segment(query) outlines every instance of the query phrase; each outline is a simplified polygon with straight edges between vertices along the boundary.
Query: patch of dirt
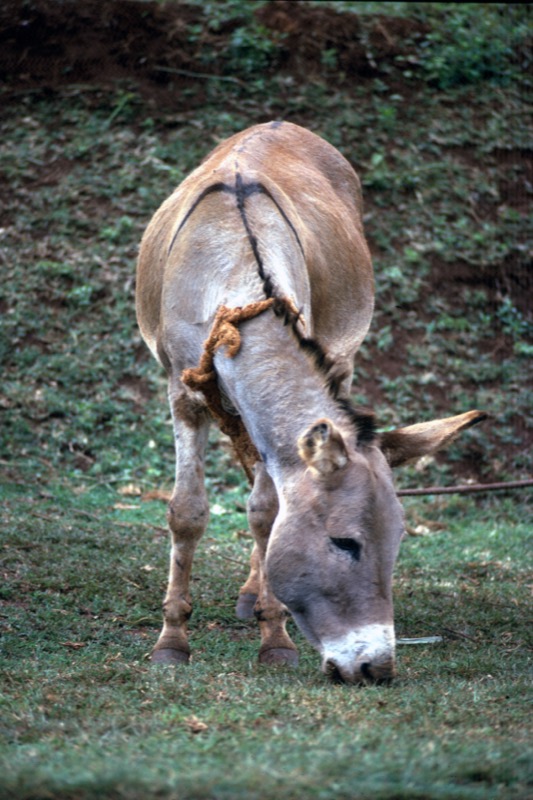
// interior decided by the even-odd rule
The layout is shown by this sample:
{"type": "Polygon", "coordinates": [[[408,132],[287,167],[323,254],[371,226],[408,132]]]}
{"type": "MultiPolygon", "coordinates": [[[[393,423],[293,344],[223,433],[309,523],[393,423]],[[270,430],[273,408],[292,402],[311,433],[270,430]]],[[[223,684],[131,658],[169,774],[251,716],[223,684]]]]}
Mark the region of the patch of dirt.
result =
{"type": "Polygon", "coordinates": [[[376,76],[382,63],[392,61],[399,55],[407,55],[412,49],[413,39],[427,33],[427,28],[421,23],[411,20],[381,16],[374,16],[367,21],[356,15],[338,12],[331,8],[294,3],[289,0],[275,0],[266,4],[256,12],[256,16],[265,27],[283,36],[280,56],[280,66],[297,75],[308,77],[318,70],[323,75],[325,66],[323,53],[331,53],[334,60],[337,77],[339,70],[347,76],[376,76]]]}
{"type": "Polygon", "coordinates": [[[64,157],[59,157],[52,160],[47,161],[43,164],[39,174],[35,180],[35,187],[42,186],[53,186],[59,184],[71,172],[75,165],[73,161],[64,157]]]}
{"type": "MultiPolygon", "coordinates": [[[[245,22],[235,17],[215,29],[199,23],[205,18],[201,7],[180,3],[139,2],[135,0],[32,0],[4,0],[0,8],[0,79],[9,85],[10,93],[37,87],[53,89],[74,84],[108,85],[119,80],[135,81],[144,95],[164,104],[174,102],[178,94],[183,104],[183,88],[194,85],[194,99],[189,98],[188,103],[195,106],[204,101],[198,83],[190,73],[228,74],[228,58],[231,33],[245,22]]],[[[376,75],[385,63],[392,63],[398,55],[408,55],[414,39],[425,32],[424,25],[410,20],[374,16],[365,24],[356,15],[340,13],[332,9],[281,0],[273,0],[255,12],[258,20],[271,34],[275,44],[269,56],[269,71],[286,70],[299,78],[327,71],[322,54],[329,51],[335,62],[331,77],[338,82],[340,71],[347,77],[376,75]]]]}
{"type": "Polygon", "coordinates": [[[421,295],[422,299],[426,296],[445,294],[447,298],[463,304],[462,292],[465,286],[474,289],[478,288],[485,290],[490,307],[497,307],[499,299],[503,296],[511,297],[514,304],[525,317],[531,319],[533,315],[531,300],[533,293],[533,267],[530,254],[516,251],[500,263],[480,265],[459,261],[447,263],[436,257],[432,259],[431,271],[421,295]]]}
{"type": "Polygon", "coordinates": [[[119,384],[125,396],[129,397],[133,402],[137,411],[142,411],[147,401],[151,399],[153,392],[146,380],[132,375],[125,375],[120,378],[119,384]]]}
{"type": "Polygon", "coordinates": [[[75,0],[5,0],[0,9],[0,76],[14,92],[31,88],[55,89],[74,84],[108,86],[118,80],[136,81],[146,92],[155,92],[170,79],[165,69],[191,68],[195,48],[187,37],[187,27],[199,21],[202,14],[200,7],[133,0],[113,0],[103,3],[98,0],[85,0],[81,4],[75,0]]]}

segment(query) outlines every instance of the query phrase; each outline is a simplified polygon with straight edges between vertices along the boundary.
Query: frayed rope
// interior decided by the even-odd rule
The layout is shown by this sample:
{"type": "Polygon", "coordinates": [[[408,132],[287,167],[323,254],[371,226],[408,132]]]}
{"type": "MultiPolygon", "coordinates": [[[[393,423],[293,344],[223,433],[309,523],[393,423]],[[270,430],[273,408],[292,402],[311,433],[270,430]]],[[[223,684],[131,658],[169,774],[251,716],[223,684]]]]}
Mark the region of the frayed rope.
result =
{"type": "Polygon", "coordinates": [[[223,305],[218,309],[209,335],[204,344],[204,348],[198,367],[186,369],[181,376],[183,383],[192,389],[202,393],[209,409],[223,433],[230,437],[236,454],[243,467],[249,481],[253,484],[253,465],[261,459],[259,454],[248,433],[240,416],[231,415],[223,406],[214,361],[216,351],[223,346],[227,347],[227,356],[234,358],[239,351],[241,344],[240,324],[257,316],[273,306],[285,305],[288,311],[300,316],[291,300],[271,298],[251,303],[243,307],[229,308],[223,305]]]}

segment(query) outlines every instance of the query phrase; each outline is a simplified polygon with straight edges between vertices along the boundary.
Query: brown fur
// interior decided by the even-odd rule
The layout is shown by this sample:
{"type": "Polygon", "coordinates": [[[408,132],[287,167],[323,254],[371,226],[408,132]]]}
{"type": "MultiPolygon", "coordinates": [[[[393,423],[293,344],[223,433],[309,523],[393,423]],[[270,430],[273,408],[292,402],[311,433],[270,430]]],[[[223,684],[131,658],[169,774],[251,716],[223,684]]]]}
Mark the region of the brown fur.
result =
{"type": "Polygon", "coordinates": [[[206,407],[201,405],[197,402],[193,402],[190,397],[185,394],[181,394],[174,400],[173,407],[173,412],[175,416],[183,420],[186,424],[192,428],[197,428],[205,421],[207,413],[206,407]]]}

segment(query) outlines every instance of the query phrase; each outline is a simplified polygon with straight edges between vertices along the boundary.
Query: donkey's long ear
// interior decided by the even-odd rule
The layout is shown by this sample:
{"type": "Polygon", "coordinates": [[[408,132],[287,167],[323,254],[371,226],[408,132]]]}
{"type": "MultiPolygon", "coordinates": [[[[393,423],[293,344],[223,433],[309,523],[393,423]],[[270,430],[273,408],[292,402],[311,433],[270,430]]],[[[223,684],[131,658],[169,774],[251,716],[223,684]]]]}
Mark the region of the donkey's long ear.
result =
{"type": "Polygon", "coordinates": [[[298,440],[298,452],[305,464],[313,471],[321,475],[327,475],[345,466],[348,460],[347,450],[341,433],[329,419],[318,419],[298,440]]]}
{"type": "Polygon", "coordinates": [[[413,425],[380,434],[379,440],[381,448],[390,465],[395,467],[427,454],[431,454],[450,443],[464,430],[487,418],[487,413],[475,410],[460,415],[413,425]]]}

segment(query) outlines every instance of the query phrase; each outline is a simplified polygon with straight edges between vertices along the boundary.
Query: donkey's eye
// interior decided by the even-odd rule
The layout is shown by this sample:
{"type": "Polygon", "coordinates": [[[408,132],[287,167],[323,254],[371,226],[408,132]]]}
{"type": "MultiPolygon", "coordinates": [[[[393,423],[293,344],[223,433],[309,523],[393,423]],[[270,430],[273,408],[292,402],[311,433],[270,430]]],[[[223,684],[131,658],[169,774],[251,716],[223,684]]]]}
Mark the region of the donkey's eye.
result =
{"type": "Polygon", "coordinates": [[[353,539],[342,537],[343,538],[334,537],[330,537],[331,542],[338,548],[349,553],[349,554],[354,560],[358,561],[360,557],[361,553],[361,547],[360,543],[353,539]]]}

